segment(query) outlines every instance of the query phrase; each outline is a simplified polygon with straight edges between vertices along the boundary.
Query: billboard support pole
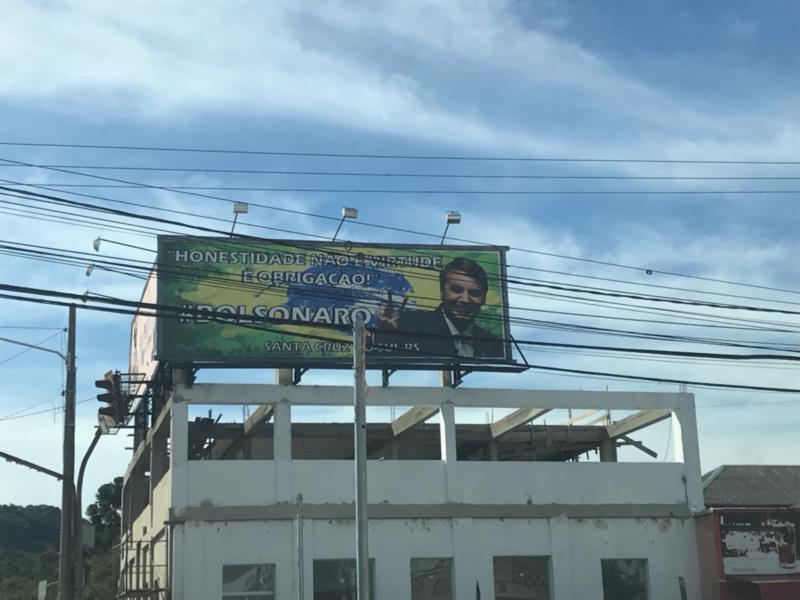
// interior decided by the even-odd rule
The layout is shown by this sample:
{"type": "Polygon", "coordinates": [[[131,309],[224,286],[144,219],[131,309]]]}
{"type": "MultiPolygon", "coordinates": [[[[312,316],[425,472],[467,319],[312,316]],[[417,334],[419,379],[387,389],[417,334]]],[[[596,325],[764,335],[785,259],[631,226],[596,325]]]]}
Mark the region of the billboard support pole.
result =
{"type": "Polygon", "coordinates": [[[368,520],[367,511],[367,475],[366,410],[365,353],[365,324],[362,318],[357,318],[353,325],[354,379],[354,399],[355,411],[354,430],[355,483],[356,543],[357,595],[358,600],[370,600],[369,586],[368,520]]]}

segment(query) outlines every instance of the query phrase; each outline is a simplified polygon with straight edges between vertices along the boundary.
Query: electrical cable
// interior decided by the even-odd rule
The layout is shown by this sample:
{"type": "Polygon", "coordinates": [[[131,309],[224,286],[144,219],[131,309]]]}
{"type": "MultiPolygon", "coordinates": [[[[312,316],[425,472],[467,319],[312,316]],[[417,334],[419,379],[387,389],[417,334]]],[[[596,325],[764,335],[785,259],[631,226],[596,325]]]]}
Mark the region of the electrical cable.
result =
{"type": "Polygon", "coordinates": [[[83,144],[0,141],[1,146],[69,148],[181,153],[190,153],[273,156],[341,158],[429,160],[480,161],[535,162],[563,162],[657,164],[709,164],[732,165],[800,165],[800,161],[758,160],[678,159],[655,159],[552,157],[488,156],[389,154],[373,153],[311,152],[289,151],[175,147],[97,144],[83,144]]]}
{"type": "MultiPolygon", "coordinates": [[[[62,405],[57,407],[23,414],[18,414],[10,416],[0,418],[0,422],[15,420],[28,417],[42,414],[55,412],[64,409],[64,405],[62,405]]],[[[93,397],[81,400],[75,402],[76,405],[85,403],[96,399],[93,397]]],[[[42,403],[41,402],[34,405],[35,406],[42,403]]]]}
{"type": "MultiPolygon", "coordinates": [[[[573,331],[663,340],[774,350],[780,350],[775,345],[783,345],[789,347],[782,349],[792,351],[793,344],[774,342],[772,346],[741,342],[737,340],[702,338],[621,330],[547,321],[511,318],[509,322],[525,327],[544,327],[567,331],[573,331]]],[[[35,253],[37,260],[40,254],[54,255],[50,252],[43,252],[42,249],[61,251],[60,257],[64,257],[66,253],[76,255],[80,260],[74,264],[81,267],[87,255],[98,265],[108,264],[123,269],[127,267],[126,260],[115,256],[110,257],[106,260],[99,259],[94,255],[78,251],[71,251],[33,244],[21,244],[28,247],[18,251],[35,253]]],[[[260,286],[249,284],[243,284],[236,280],[225,279],[215,272],[216,277],[204,277],[203,282],[215,286],[211,279],[220,279],[223,289],[234,289],[240,285],[254,291],[260,286]]],[[[327,292],[321,286],[319,290],[304,290],[304,296],[307,295],[324,299],[335,299],[339,296],[332,290],[327,292]]],[[[185,275],[179,270],[169,270],[162,267],[161,274],[173,280],[179,279],[185,275]]],[[[198,281],[197,274],[214,272],[192,269],[188,277],[188,281],[198,281]]],[[[148,272],[152,267],[148,262],[145,266],[131,265],[131,267],[148,272]]],[[[7,250],[12,247],[0,239],[0,251],[7,250]]],[[[501,322],[506,322],[506,318],[498,317],[501,322]]],[[[138,264],[146,261],[136,260],[138,264]]],[[[282,298],[283,292],[277,292],[282,298]]]]}
{"type": "MultiPolygon", "coordinates": [[[[697,294],[718,296],[777,303],[783,304],[800,305],[800,303],[782,300],[740,295],[679,287],[629,281],[612,278],[570,273],[561,271],[516,265],[507,265],[507,269],[520,269],[555,274],[572,277],[577,277],[623,284],[686,292],[697,294]]],[[[164,209],[147,204],[118,201],[128,205],[142,207],[177,214],[230,223],[227,219],[216,218],[189,212],[170,209],[164,209]]],[[[326,236],[312,234],[240,222],[240,225],[263,228],[284,233],[289,233],[327,240],[326,236]]],[[[48,189],[53,186],[39,186],[48,189]]],[[[52,211],[67,214],[61,211],[52,211]]],[[[100,198],[95,196],[91,197],[100,198]]]]}
{"type": "MultiPolygon", "coordinates": [[[[86,301],[139,310],[144,309],[154,311],[153,315],[170,314],[179,318],[192,315],[219,319],[228,324],[258,329],[260,331],[274,333],[287,333],[282,330],[250,326],[259,323],[282,324],[325,329],[346,332],[349,327],[317,323],[310,323],[289,319],[278,319],[267,317],[249,316],[245,319],[232,320],[230,314],[211,310],[201,311],[180,306],[172,306],[110,298],[87,298],[83,295],[31,287],[0,284],[0,290],[20,294],[38,295],[63,299],[86,301]]],[[[599,350],[651,355],[708,358],[721,358],[733,360],[783,360],[795,362],[800,361],[799,356],[775,355],[706,353],[623,347],[609,347],[589,345],[568,344],[514,339],[516,340],[501,340],[519,345],[599,350]]],[[[293,336],[324,341],[342,341],[336,338],[292,332],[293,336]]],[[[461,358],[455,354],[420,352],[421,355],[443,357],[454,359],[461,358]]],[[[431,338],[450,337],[425,332],[414,332],[415,337],[431,338]]],[[[472,361],[490,364],[499,363],[495,360],[470,359],[472,361]]],[[[380,330],[370,329],[374,333],[380,333],[380,330]]],[[[468,336],[463,336],[465,340],[473,339],[468,336]]],[[[375,342],[376,347],[380,346],[380,342],[375,342]]]]}
{"type": "MultiPolygon", "coordinates": [[[[19,351],[11,356],[4,359],[0,361],[0,365],[3,365],[20,356],[28,352],[34,348],[27,347],[19,351]]],[[[59,330],[59,331],[35,343],[34,345],[38,346],[58,336],[63,334],[63,330],[59,330]]]]}
{"type": "MultiPolygon", "coordinates": [[[[667,271],[617,264],[606,261],[600,261],[567,256],[521,248],[513,247],[510,249],[531,253],[575,260],[580,260],[590,263],[642,271],[648,274],[656,273],[666,275],[684,277],[732,285],[741,285],[754,288],[793,293],[800,293],[799,291],[729,281],[713,278],[675,273],[667,271]]],[[[47,169],[73,175],[132,185],[138,188],[158,189],[193,196],[228,202],[235,202],[228,198],[193,192],[162,186],[157,186],[113,178],[99,176],[70,170],[54,168],[47,169]]],[[[339,222],[337,218],[304,211],[300,211],[261,204],[250,203],[251,205],[271,210],[276,210],[339,222]]],[[[438,238],[439,235],[383,225],[373,224],[360,221],[353,221],[359,225],[438,238]]],[[[0,158],[2,162],[35,168],[46,168],[39,165],[0,158]]],[[[479,242],[457,238],[451,236],[451,240],[475,244],[479,242]]],[[[25,185],[18,182],[13,182],[19,185],[25,185]]]]}
{"type": "MultiPolygon", "coordinates": [[[[174,167],[78,164],[41,164],[41,168],[79,169],[88,170],[113,171],[228,174],[251,175],[272,175],[334,177],[366,177],[398,179],[403,178],[458,179],[566,180],[682,181],[799,181],[800,176],[660,176],[547,174],[473,173],[441,173],[395,172],[335,171],[241,169],[201,167],[174,167]]],[[[221,187],[192,187],[183,189],[220,189],[235,190],[241,188],[221,187]]],[[[81,184],[57,183],[43,183],[55,187],[69,187],[81,184]]],[[[0,165],[4,167],[19,167],[23,165],[0,165]]],[[[91,185],[85,187],[97,187],[91,185]]]]}
{"type": "MultiPolygon", "coordinates": [[[[737,305],[718,303],[713,303],[641,294],[636,295],[623,293],[616,291],[601,291],[597,288],[569,286],[558,286],[547,283],[536,283],[507,278],[508,282],[531,287],[540,287],[572,292],[634,299],[697,306],[707,306],[715,308],[796,315],[800,315],[800,312],[746,305],[737,305]]],[[[158,217],[140,215],[126,211],[99,206],[29,191],[12,190],[0,185],[0,190],[44,199],[67,205],[85,209],[91,209],[136,219],[141,219],[223,235],[227,232],[198,225],[190,225],[158,217]]],[[[298,243],[284,240],[270,240],[272,242],[298,248],[298,243]]],[[[237,234],[236,238],[263,241],[259,238],[237,234]]],[[[324,252],[336,253],[328,248],[324,252]]],[[[348,253],[339,253],[348,257],[348,253]]]]}

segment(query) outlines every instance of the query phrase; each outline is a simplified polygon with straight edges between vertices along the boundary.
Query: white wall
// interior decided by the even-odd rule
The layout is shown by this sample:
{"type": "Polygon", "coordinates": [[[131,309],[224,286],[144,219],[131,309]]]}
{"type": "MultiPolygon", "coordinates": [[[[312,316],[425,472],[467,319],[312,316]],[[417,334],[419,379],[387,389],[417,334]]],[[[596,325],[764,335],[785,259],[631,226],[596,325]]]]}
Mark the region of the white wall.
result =
{"type": "MultiPolygon", "coordinates": [[[[457,600],[472,600],[478,581],[483,600],[494,600],[492,556],[552,556],[552,588],[555,600],[603,600],[600,560],[604,558],[645,558],[649,560],[650,600],[674,600],[679,597],[677,577],[685,577],[690,598],[697,598],[698,580],[694,525],[692,519],[612,519],[586,520],[557,518],[553,519],[475,519],[383,520],[370,522],[370,556],[376,560],[376,598],[382,600],[410,599],[410,558],[415,557],[453,557],[457,600]]],[[[297,562],[294,521],[269,522],[191,522],[177,528],[175,550],[185,568],[176,571],[175,599],[221,599],[222,564],[276,563],[278,599],[296,599],[297,562]]],[[[306,520],[304,528],[304,564],[305,600],[313,599],[313,559],[354,558],[354,530],[351,520],[306,520]]]]}
{"type": "MultiPolygon", "coordinates": [[[[454,465],[455,477],[449,486],[446,482],[444,461],[370,461],[368,467],[369,503],[420,504],[455,502],[474,504],[677,504],[685,502],[685,490],[681,480],[683,465],[673,463],[655,464],[651,463],[459,462],[454,465]]],[[[182,469],[186,469],[187,506],[254,506],[294,500],[297,494],[303,494],[304,502],[310,504],[340,504],[354,502],[353,461],[293,460],[283,474],[278,468],[279,461],[260,461],[189,461],[182,469]]],[[[179,514],[183,506],[173,506],[179,514]]]]}

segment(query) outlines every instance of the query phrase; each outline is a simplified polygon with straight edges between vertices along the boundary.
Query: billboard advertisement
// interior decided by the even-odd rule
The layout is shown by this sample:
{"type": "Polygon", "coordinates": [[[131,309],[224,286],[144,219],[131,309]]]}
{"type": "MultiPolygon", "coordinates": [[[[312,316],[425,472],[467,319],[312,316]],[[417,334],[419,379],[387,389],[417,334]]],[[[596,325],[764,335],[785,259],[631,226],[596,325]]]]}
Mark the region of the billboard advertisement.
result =
{"type": "Polygon", "coordinates": [[[491,246],[395,245],[169,236],[160,236],[158,254],[158,292],[157,359],[173,361],[251,363],[267,365],[352,363],[351,329],[354,319],[362,318],[368,326],[367,350],[369,362],[383,361],[393,365],[452,362],[478,364],[511,362],[504,248],[491,246]]]}
{"type": "Polygon", "coordinates": [[[724,572],[728,575],[759,575],[800,574],[800,566],[797,559],[800,548],[800,540],[797,535],[800,531],[800,513],[796,512],[783,511],[779,512],[733,512],[720,514],[720,539],[724,572]]]}

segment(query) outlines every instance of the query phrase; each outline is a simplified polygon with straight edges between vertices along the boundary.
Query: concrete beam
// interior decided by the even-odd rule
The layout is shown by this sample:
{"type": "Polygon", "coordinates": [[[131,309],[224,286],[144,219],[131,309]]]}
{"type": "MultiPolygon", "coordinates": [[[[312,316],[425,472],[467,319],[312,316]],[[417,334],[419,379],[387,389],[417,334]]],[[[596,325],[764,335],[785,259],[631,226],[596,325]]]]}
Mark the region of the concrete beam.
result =
{"type": "Polygon", "coordinates": [[[672,410],[660,409],[653,410],[644,410],[631,415],[611,424],[607,428],[609,438],[616,438],[628,435],[653,424],[657,423],[670,417],[672,413],[672,410]]]}
{"type": "MultiPolygon", "coordinates": [[[[590,519],[613,518],[669,518],[686,519],[692,517],[686,504],[534,504],[469,504],[449,502],[441,504],[370,504],[368,508],[370,518],[381,519],[516,518],[523,519],[560,517],[590,519]]],[[[175,522],[190,522],[292,520],[297,518],[297,507],[292,503],[254,506],[188,506],[179,510],[170,510],[170,521],[175,522]]],[[[309,504],[303,504],[303,517],[309,519],[354,519],[353,503],[339,504],[309,504]]]]}
{"type": "Polygon", "coordinates": [[[249,435],[252,430],[268,421],[272,414],[273,410],[273,405],[260,405],[248,418],[244,423],[243,430],[245,436],[249,435]]]}
{"type": "Polygon", "coordinates": [[[548,408],[523,408],[515,411],[509,415],[490,425],[492,437],[496,438],[520,425],[527,423],[552,410],[548,408]]]}
{"type": "Polygon", "coordinates": [[[394,420],[391,424],[393,434],[397,436],[416,425],[423,422],[436,414],[439,410],[439,406],[415,406],[394,420]]]}
{"type": "MultiPolygon", "coordinates": [[[[394,386],[385,388],[372,387],[367,401],[369,406],[405,406],[414,405],[437,406],[449,401],[460,407],[503,408],[562,408],[585,409],[593,408],[622,410],[639,409],[675,409],[693,405],[693,395],[683,393],[643,392],[617,392],[463,388],[394,386]]],[[[190,387],[183,385],[176,385],[175,395],[177,402],[189,402],[197,404],[274,404],[282,399],[289,401],[293,405],[337,406],[352,406],[353,398],[352,386],[320,386],[310,385],[282,386],[266,384],[195,384],[190,387]]]]}

